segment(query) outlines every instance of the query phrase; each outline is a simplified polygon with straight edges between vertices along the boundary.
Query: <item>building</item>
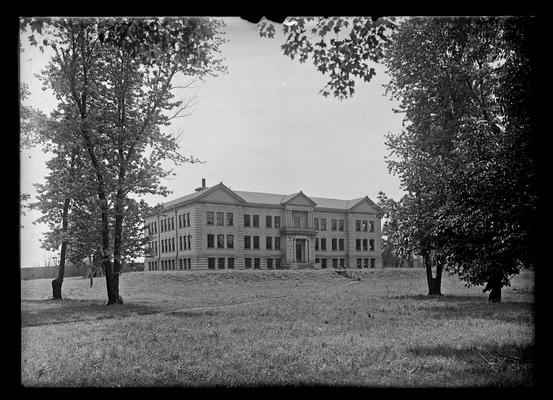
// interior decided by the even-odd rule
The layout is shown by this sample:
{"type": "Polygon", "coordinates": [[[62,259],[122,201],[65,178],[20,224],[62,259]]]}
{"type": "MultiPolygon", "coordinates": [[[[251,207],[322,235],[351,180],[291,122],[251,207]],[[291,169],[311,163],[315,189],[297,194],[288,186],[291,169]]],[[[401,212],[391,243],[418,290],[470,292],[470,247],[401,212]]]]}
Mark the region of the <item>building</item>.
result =
{"type": "Polygon", "coordinates": [[[340,268],[381,268],[381,222],[377,215],[378,207],[367,196],[351,200],[344,200],[310,197],[301,192],[287,195],[232,190],[222,183],[206,188],[204,178],[201,186],[193,193],[164,204],[161,212],[148,216],[145,221],[149,241],[145,261],[145,271],[223,269],[340,268]]]}

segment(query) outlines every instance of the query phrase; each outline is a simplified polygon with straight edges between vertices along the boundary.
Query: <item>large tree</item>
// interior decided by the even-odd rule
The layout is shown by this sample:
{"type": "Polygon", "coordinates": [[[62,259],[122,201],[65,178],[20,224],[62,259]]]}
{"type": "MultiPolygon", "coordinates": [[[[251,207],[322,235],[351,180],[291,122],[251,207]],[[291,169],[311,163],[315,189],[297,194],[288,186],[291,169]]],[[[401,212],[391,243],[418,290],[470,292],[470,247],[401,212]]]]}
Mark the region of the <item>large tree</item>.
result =
{"type": "Polygon", "coordinates": [[[155,193],[166,194],[168,190],[159,182],[173,172],[162,167],[161,161],[194,162],[194,158],[181,155],[175,137],[163,132],[162,128],[182,112],[187,105],[174,100],[173,81],[176,75],[201,78],[225,70],[217,55],[221,42],[219,21],[206,18],[62,18],[42,21],[29,20],[25,22],[36,33],[46,34],[45,44],[52,48],[55,55],[42,75],[44,84],[52,89],[63,107],[70,107],[77,116],[76,121],[78,125],[72,141],[81,145],[86,154],[95,178],[94,186],[99,206],[101,246],[108,293],[108,304],[123,303],[118,291],[123,249],[131,247],[124,244],[125,216],[129,209],[129,194],[155,193]],[[110,237],[110,226],[113,226],[113,237],[110,237]]]}

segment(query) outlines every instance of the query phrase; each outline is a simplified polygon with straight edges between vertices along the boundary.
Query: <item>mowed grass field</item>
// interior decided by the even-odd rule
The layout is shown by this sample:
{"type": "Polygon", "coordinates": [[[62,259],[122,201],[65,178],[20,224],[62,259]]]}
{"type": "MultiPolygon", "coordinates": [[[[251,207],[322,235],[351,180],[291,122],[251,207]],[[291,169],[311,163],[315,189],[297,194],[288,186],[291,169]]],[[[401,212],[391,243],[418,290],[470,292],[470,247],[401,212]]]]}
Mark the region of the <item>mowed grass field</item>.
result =
{"type": "Polygon", "coordinates": [[[428,297],[424,269],[355,270],[353,280],[330,270],[291,271],[200,271],[127,273],[121,276],[120,290],[126,304],[106,307],[105,279],[95,278],[93,288],[85,278],[67,278],[63,286],[64,301],[51,300],[50,279],[21,281],[21,379],[24,386],[262,386],[305,385],[435,387],[534,386],[534,274],[525,270],[513,280],[512,287],[503,290],[503,303],[490,305],[481,288],[466,288],[457,277],[445,275],[442,284],[443,297],[428,297]]]}

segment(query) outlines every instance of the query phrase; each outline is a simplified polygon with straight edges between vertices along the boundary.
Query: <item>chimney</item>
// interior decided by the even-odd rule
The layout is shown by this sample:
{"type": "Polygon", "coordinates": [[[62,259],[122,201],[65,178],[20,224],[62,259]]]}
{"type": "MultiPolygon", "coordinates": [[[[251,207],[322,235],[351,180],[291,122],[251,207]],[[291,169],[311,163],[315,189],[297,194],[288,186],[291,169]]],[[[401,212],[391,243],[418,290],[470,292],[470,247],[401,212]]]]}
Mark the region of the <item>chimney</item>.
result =
{"type": "Polygon", "coordinates": [[[195,189],[195,191],[197,191],[198,192],[206,189],[206,182],[205,178],[202,178],[202,186],[195,189]]]}

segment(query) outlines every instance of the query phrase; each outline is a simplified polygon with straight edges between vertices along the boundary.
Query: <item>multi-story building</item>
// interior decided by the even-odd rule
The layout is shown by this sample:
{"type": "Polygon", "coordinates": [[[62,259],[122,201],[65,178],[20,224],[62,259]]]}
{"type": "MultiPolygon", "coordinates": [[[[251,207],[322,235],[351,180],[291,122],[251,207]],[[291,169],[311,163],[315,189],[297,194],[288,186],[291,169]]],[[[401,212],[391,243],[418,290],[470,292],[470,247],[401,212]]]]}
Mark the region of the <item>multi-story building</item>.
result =
{"type": "Polygon", "coordinates": [[[145,270],[233,269],[330,268],[381,268],[381,222],[377,214],[378,206],[366,196],[351,200],[310,197],[301,192],[287,195],[232,190],[222,183],[206,188],[204,178],[201,186],[194,193],[163,204],[163,210],[146,218],[146,232],[149,237],[148,254],[145,260],[145,270]]]}

